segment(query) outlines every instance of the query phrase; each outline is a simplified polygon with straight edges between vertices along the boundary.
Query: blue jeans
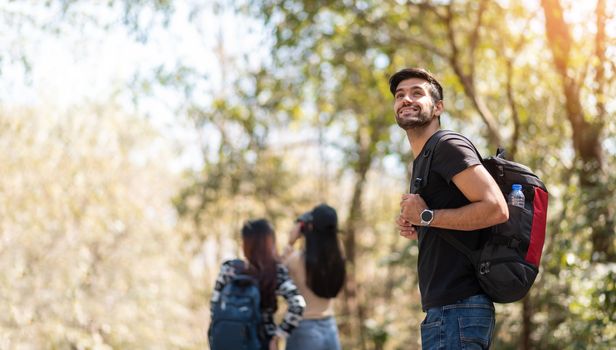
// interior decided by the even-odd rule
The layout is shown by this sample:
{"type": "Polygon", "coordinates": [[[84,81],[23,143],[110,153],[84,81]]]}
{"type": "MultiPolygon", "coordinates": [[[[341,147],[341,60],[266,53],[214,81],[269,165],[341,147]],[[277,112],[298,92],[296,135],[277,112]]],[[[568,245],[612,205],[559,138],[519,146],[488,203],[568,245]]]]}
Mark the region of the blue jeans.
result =
{"type": "Polygon", "coordinates": [[[489,349],[495,325],[495,313],[492,301],[486,295],[475,295],[452,304],[428,309],[426,317],[421,325],[422,350],[489,349]]]}
{"type": "Polygon", "coordinates": [[[337,325],[334,316],[322,319],[308,319],[302,320],[297,328],[293,330],[286,342],[286,350],[339,350],[341,349],[339,341],[337,325]]]}
{"type": "Polygon", "coordinates": [[[266,339],[261,339],[261,350],[269,350],[269,344],[272,338],[272,337],[267,336],[266,339]]]}

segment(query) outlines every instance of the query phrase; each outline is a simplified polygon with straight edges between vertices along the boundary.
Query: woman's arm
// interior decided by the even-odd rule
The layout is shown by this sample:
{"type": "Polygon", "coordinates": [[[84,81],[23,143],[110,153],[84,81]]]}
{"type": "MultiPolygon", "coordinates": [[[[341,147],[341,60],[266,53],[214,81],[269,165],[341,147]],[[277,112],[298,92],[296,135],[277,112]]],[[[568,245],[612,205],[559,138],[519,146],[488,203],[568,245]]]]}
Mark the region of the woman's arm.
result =
{"type": "Polygon", "coordinates": [[[220,271],[217,277],[212,295],[210,302],[210,309],[212,312],[214,304],[220,300],[220,294],[225,285],[230,281],[232,277],[234,277],[236,273],[231,261],[225,261],[221,266],[220,271]]]}
{"type": "Polygon", "coordinates": [[[302,223],[298,222],[296,222],[290,234],[289,235],[288,243],[287,244],[283,250],[282,259],[285,264],[287,263],[289,258],[292,254],[294,251],[293,246],[297,240],[301,237],[301,231],[302,223]]]}
{"type": "Polygon", "coordinates": [[[281,265],[278,265],[277,270],[277,278],[278,284],[276,293],[284,298],[288,305],[287,311],[279,327],[277,327],[276,336],[286,338],[296,328],[303,317],[303,313],[306,306],[305,300],[302,295],[300,295],[297,287],[289,275],[287,268],[281,265]]]}

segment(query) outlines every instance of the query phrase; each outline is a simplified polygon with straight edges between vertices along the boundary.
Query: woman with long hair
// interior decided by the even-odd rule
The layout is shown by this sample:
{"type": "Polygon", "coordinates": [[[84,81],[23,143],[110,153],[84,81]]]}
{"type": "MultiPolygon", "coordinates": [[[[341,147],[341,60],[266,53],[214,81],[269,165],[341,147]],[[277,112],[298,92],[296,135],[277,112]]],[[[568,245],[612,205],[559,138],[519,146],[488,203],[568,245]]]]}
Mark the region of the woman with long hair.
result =
{"type": "Polygon", "coordinates": [[[211,308],[220,301],[222,290],[232,279],[237,274],[241,272],[252,276],[258,283],[260,298],[261,323],[259,331],[259,336],[262,350],[278,350],[278,338],[287,338],[300,322],[305,305],[304,299],[299,293],[297,288],[289,276],[287,268],[280,263],[276,251],[274,229],[266,219],[248,220],[242,227],[242,245],[245,259],[243,271],[238,271],[233,261],[226,261],[222,264],[211,299],[211,308]],[[273,317],[277,310],[277,295],[283,296],[289,306],[282,323],[276,325],[273,317]]]}
{"type": "Polygon", "coordinates": [[[317,206],[311,211],[300,216],[289,237],[288,245],[285,249],[284,260],[292,277],[306,301],[306,307],[302,320],[299,325],[287,340],[286,350],[339,350],[340,346],[337,326],[333,308],[333,301],[343,287],[345,278],[345,261],[343,257],[337,235],[338,229],[338,221],[335,209],[325,204],[317,206]],[[294,250],[293,246],[302,236],[304,240],[304,247],[300,250],[294,250]]]}

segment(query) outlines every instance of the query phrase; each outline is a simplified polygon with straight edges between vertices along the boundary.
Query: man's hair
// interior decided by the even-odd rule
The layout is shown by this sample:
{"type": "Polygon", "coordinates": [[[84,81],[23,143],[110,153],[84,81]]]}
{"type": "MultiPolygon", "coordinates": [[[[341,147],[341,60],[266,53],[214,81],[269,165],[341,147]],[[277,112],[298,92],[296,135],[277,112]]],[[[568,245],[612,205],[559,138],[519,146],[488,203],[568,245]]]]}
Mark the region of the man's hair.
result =
{"type": "Polygon", "coordinates": [[[432,74],[424,69],[420,68],[406,68],[397,72],[390,77],[389,82],[391,94],[395,96],[395,92],[399,83],[405,80],[413,78],[417,78],[422,79],[430,83],[430,93],[434,103],[443,100],[443,91],[442,87],[432,74]]]}

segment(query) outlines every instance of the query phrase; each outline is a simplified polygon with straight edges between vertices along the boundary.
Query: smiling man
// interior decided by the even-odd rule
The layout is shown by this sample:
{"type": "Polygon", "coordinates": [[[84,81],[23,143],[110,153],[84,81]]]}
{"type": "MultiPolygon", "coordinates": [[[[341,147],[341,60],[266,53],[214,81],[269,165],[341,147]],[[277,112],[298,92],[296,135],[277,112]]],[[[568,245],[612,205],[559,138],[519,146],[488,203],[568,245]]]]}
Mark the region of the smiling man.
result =
{"type": "MultiPolygon", "coordinates": [[[[472,250],[479,249],[490,232],[483,229],[508,220],[507,204],[494,180],[483,166],[471,143],[460,134],[447,137],[436,144],[433,152],[428,182],[419,194],[403,194],[401,202],[401,213],[396,221],[402,237],[419,240],[418,275],[423,310],[427,313],[421,325],[422,349],[486,349],[490,347],[495,321],[493,302],[483,293],[475,276],[472,264],[465,255],[439,236],[448,231],[460,242],[472,250]],[[427,229],[419,230],[422,225],[427,229]]],[[[418,157],[429,140],[440,128],[440,115],[444,112],[443,91],[439,82],[426,70],[419,68],[408,68],[395,73],[389,80],[390,90],[394,96],[394,111],[397,124],[405,131],[415,158],[413,169],[425,157],[418,157]]]]}

